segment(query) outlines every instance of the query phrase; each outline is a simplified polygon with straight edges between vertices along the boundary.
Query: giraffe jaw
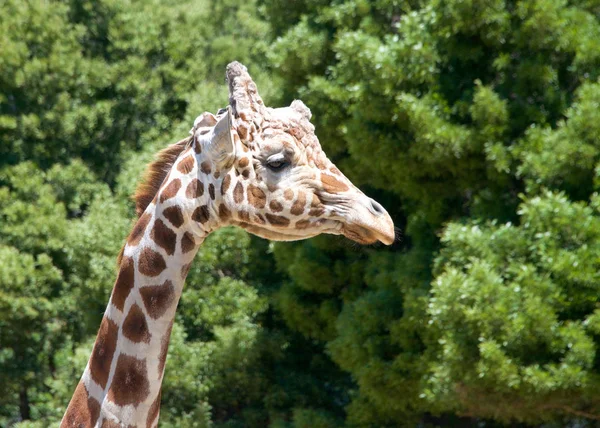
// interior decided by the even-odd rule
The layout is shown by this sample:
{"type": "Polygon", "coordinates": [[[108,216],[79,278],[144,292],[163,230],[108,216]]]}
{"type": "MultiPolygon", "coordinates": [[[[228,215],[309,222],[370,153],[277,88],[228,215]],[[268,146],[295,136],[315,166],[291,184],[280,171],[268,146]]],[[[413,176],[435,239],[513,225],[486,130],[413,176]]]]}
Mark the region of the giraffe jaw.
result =
{"type": "Polygon", "coordinates": [[[343,235],[347,238],[362,245],[369,245],[374,244],[379,241],[386,245],[391,245],[395,240],[395,236],[392,229],[391,235],[381,232],[376,229],[371,229],[355,224],[350,225],[339,222],[334,226],[317,230],[310,230],[303,234],[295,233],[291,233],[287,230],[277,231],[264,228],[260,226],[241,222],[236,224],[251,233],[262,238],[274,241],[285,241],[289,242],[307,239],[323,234],[343,235]]]}
{"type": "Polygon", "coordinates": [[[266,228],[259,225],[242,222],[233,222],[233,224],[243,228],[250,233],[265,239],[273,241],[297,241],[311,238],[324,233],[329,234],[339,235],[343,234],[343,226],[341,223],[333,221],[329,221],[325,224],[321,223],[320,227],[313,229],[292,230],[288,229],[275,230],[266,228]]]}

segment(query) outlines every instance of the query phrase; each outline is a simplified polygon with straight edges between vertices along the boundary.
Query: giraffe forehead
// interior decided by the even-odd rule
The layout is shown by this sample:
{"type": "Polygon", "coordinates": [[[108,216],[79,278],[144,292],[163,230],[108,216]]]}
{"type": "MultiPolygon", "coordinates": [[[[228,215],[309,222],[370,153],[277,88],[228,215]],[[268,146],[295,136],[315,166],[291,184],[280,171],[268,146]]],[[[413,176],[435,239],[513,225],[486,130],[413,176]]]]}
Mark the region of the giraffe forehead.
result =
{"type": "Polygon", "coordinates": [[[264,137],[286,134],[291,135],[296,140],[304,145],[308,144],[320,146],[315,134],[315,128],[305,115],[300,114],[298,111],[290,107],[285,107],[281,108],[269,108],[267,116],[262,118],[260,122],[262,123],[261,130],[264,137]]]}
{"type": "Polygon", "coordinates": [[[291,126],[286,128],[278,129],[266,128],[254,138],[251,147],[251,151],[254,157],[266,158],[270,155],[282,152],[287,153],[288,156],[293,156],[297,162],[306,163],[323,169],[330,164],[316,136],[311,132],[307,132],[299,126],[291,126]]]}

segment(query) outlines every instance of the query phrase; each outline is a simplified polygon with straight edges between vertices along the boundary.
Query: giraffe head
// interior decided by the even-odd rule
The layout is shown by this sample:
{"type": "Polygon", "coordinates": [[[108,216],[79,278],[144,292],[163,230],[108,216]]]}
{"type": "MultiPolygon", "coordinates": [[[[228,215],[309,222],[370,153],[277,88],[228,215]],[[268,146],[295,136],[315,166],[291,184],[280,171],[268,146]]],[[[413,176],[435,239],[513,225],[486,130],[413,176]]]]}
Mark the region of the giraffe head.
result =
{"type": "Polygon", "coordinates": [[[395,234],[392,220],[384,208],[353,185],[327,157],[321,147],[310,122],[311,112],[301,101],[295,100],[289,107],[269,108],[265,106],[252,79],[243,65],[234,61],[226,68],[230,97],[230,106],[214,115],[205,113],[198,117],[191,132],[197,152],[204,155],[200,168],[204,172],[213,175],[209,178],[220,191],[215,197],[213,210],[219,219],[220,225],[231,224],[239,226],[254,234],[271,240],[288,241],[308,238],[322,233],[341,234],[359,243],[368,244],[380,241],[388,245],[393,243],[395,234]]]}

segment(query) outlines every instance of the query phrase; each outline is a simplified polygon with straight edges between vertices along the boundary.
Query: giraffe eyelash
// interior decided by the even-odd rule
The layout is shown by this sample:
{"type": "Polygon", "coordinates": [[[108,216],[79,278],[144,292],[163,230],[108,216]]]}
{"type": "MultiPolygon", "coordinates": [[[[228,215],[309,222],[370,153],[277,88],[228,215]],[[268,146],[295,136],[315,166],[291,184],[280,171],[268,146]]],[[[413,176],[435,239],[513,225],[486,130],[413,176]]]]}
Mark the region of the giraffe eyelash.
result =
{"type": "Polygon", "coordinates": [[[278,153],[269,157],[266,161],[266,167],[272,171],[277,172],[282,170],[286,167],[290,165],[290,163],[282,153],[278,153]]]}

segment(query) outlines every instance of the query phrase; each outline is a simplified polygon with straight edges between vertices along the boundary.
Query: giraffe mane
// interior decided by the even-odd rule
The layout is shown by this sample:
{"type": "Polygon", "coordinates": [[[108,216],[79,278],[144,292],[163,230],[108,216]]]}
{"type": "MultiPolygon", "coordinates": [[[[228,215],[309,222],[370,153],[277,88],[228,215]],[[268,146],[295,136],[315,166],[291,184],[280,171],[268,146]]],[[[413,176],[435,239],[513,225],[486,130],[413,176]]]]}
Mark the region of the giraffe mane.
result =
{"type": "MultiPolygon", "coordinates": [[[[185,149],[189,147],[193,137],[188,137],[178,142],[170,145],[156,154],[154,160],[147,166],[142,179],[138,185],[132,198],[135,202],[137,219],[141,216],[157,194],[160,188],[175,162],[179,156],[185,149]]],[[[117,258],[117,265],[121,264],[125,246],[124,244],[117,258]]]]}
{"type": "Polygon", "coordinates": [[[149,164],[144,173],[141,181],[137,187],[133,197],[136,207],[136,214],[138,218],[142,215],[148,206],[153,200],[178,157],[189,145],[191,141],[191,137],[187,137],[179,142],[172,144],[158,152],[153,162],[149,164]]]}

